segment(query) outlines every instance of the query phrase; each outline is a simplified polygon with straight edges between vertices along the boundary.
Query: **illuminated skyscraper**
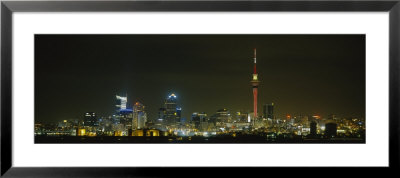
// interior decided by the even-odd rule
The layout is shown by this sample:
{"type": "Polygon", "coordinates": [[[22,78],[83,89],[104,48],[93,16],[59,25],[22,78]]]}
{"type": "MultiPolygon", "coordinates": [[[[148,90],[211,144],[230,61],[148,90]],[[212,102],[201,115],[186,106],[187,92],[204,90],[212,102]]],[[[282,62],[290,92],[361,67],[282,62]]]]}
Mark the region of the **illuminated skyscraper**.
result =
{"type": "Polygon", "coordinates": [[[126,108],[128,109],[121,109],[114,116],[116,120],[113,130],[117,133],[113,135],[117,136],[127,136],[129,132],[129,131],[132,127],[133,115],[133,110],[130,108],[126,108]]]}
{"type": "Polygon", "coordinates": [[[144,110],[145,106],[139,102],[136,102],[133,107],[133,116],[132,125],[132,129],[143,129],[147,120],[147,116],[144,110]]]}
{"type": "Polygon", "coordinates": [[[165,100],[164,105],[165,110],[164,115],[164,119],[163,119],[167,126],[168,126],[171,128],[175,128],[180,125],[181,113],[181,108],[178,108],[177,105],[177,97],[173,92],[172,94],[168,96],[165,100]]]}
{"type": "Polygon", "coordinates": [[[253,90],[253,107],[254,115],[254,119],[257,119],[258,116],[257,111],[257,102],[258,88],[260,81],[258,80],[258,76],[256,68],[256,49],[254,49],[254,70],[252,78],[251,83],[253,90]]]}
{"type": "Polygon", "coordinates": [[[119,110],[123,110],[127,109],[127,97],[123,97],[118,95],[116,95],[117,105],[116,103],[117,112],[119,112],[119,110]]]}
{"type": "Polygon", "coordinates": [[[116,111],[115,115],[113,115],[114,124],[117,124],[112,126],[116,127],[113,129],[116,129],[117,133],[116,135],[128,135],[129,131],[133,126],[132,127],[133,115],[133,110],[130,106],[128,109],[127,104],[127,96],[123,97],[123,96],[116,95],[116,111]]]}
{"type": "Polygon", "coordinates": [[[205,131],[207,126],[208,126],[207,114],[204,112],[201,113],[195,112],[192,114],[191,123],[193,124],[194,128],[198,130],[199,131],[205,131]]]}
{"type": "Polygon", "coordinates": [[[230,111],[228,109],[224,108],[224,109],[217,110],[216,115],[215,113],[216,125],[218,127],[223,128],[227,125],[226,124],[231,122],[232,120],[232,116],[231,118],[230,111]]]}

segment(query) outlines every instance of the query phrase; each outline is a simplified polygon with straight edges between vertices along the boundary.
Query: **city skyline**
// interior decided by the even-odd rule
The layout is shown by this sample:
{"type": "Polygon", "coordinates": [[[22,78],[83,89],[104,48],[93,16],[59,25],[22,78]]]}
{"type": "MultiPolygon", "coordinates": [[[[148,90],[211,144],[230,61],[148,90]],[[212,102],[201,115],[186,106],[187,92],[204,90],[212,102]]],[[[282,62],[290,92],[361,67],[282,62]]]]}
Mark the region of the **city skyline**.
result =
{"type": "Polygon", "coordinates": [[[252,71],[253,49],[257,47],[257,71],[262,82],[258,88],[258,114],[261,115],[263,104],[276,103],[275,114],[282,118],[285,114],[324,115],[334,114],[346,117],[365,117],[365,35],[360,35],[35,35],[35,121],[52,122],[68,119],[81,119],[84,113],[91,111],[103,116],[112,115],[115,96],[125,93],[128,97],[128,106],[133,107],[133,103],[139,102],[146,106],[149,119],[154,119],[164,99],[168,94],[175,93],[179,99],[178,105],[182,108],[182,117],[189,119],[193,112],[205,112],[210,115],[223,108],[227,108],[232,112],[240,111],[251,112],[253,105],[250,81],[252,71]]]}

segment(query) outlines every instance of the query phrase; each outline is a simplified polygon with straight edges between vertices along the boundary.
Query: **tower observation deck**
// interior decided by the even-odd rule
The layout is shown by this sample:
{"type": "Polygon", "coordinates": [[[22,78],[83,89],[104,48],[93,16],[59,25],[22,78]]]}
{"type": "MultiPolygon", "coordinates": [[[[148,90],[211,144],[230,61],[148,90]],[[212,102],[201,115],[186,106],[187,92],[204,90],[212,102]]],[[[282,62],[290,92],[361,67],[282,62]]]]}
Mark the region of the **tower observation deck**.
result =
{"type": "Polygon", "coordinates": [[[252,86],[253,92],[253,104],[254,118],[256,119],[258,117],[257,110],[257,102],[258,88],[260,81],[258,80],[258,76],[256,66],[256,48],[254,48],[254,70],[253,74],[252,79],[250,82],[252,86]]]}

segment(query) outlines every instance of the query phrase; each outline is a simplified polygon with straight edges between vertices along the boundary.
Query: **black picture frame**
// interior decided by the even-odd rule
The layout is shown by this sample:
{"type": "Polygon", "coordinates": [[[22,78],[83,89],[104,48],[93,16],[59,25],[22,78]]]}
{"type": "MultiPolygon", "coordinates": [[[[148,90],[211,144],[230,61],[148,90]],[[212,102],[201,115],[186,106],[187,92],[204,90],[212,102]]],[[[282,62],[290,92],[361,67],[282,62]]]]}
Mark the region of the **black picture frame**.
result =
{"type": "MultiPolygon", "coordinates": [[[[132,168],[128,167],[122,168],[97,168],[93,167],[55,168],[29,168],[13,167],[12,162],[12,41],[12,22],[13,12],[111,12],[146,11],[168,12],[177,11],[181,12],[206,11],[229,11],[233,12],[240,11],[275,11],[320,12],[327,11],[336,12],[340,11],[345,12],[389,12],[389,126],[389,168],[379,168],[395,170],[399,167],[399,110],[400,88],[399,84],[400,54],[400,0],[378,1],[380,0],[348,1],[322,1],[324,0],[300,1],[295,0],[287,1],[233,1],[228,1],[2,1],[1,4],[1,175],[7,177],[123,177],[136,176],[140,177],[147,176],[168,176],[181,174],[177,168],[154,167],[150,168],[132,168]]],[[[265,172],[265,168],[253,168],[249,170],[244,170],[241,168],[231,168],[221,167],[221,169],[209,168],[209,171],[198,170],[199,168],[185,168],[185,171],[190,170],[189,174],[206,174],[210,171],[217,171],[224,174],[243,174],[249,171],[253,174],[265,172]]],[[[326,174],[335,174],[340,175],[340,172],[335,173],[335,170],[326,170],[326,174]]],[[[284,171],[286,175],[297,175],[292,171],[279,170],[284,171]]],[[[364,169],[362,170],[368,172],[378,170],[376,169],[364,169]]],[[[310,171],[305,171],[306,174],[312,172],[310,171]]]]}

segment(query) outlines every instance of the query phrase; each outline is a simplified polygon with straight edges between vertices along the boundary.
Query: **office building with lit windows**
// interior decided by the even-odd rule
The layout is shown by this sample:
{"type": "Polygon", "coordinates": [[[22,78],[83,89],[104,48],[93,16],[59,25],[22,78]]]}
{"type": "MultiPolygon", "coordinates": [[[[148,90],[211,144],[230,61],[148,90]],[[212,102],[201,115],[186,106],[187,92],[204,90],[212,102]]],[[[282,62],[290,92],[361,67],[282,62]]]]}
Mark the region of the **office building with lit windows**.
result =
{"type": "Polygon", "coordinates": [[[127,97],[123,97],[118,95],[116,95],[116,107],[117,113],[120,109],[121,110],[127,109],[127,101],[128,101],[127,97]]]}
{"type": "Polygon", "coordinates": [[[93,112],[86,112],[84,115],[84,126],[93,126],[97,125],[97,123],[96,114],[93,112]]]}
{"type": "Polygon", "coordinates": [[[142,103],[138,102],[136,102],[133,107],[133,116],[132,125],[132,129],[141,129],[145,128],[145,125],[147,121],[147,116],[144,109],[145,107],[142,103]]]}
{"type": "Polygon", "coordinates": [[[274,103],[269,103],[271,104],[264,104],[263,108],[263,112],[264,118],[268,119],[269,120],[275,119],[274,118],[274,103]]]}
{"type": "Polygon", "coordinates": [[[181,108],[178,108],[177,105],[177,96],[173,93],[172,93],[165,99],[164,103],[164,107],[165,111],[163,112],[164,116],[163,120],[168,128],[176,128],[180,125],[181,113],[181,108]]]}

